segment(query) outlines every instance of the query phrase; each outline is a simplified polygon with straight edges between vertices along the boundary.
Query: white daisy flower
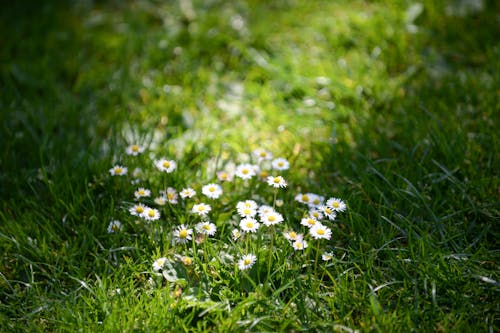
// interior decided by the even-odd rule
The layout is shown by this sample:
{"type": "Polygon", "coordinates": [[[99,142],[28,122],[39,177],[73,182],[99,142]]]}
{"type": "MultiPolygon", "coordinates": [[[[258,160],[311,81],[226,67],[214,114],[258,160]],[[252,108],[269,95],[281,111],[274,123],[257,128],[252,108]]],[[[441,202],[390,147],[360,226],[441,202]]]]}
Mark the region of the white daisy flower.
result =
{"type": "Polygon", "coordinates": [[[272,153],[269,152],[262,148],[258,148],[253,151],[253,154],[257,159],[259,163],[265,160],[271,160],[273,157],[272,153]]]}
{"type": "Polygon", "coordinates": [[[334,256],[332,252],[324,252],[322,255],[322,260],[324,261],[328,261],[332,260],[334,256]]]}
{"type": "Polygon", "coordinates": [[[162,270],[164,266],[166,263],[167,259],[165,257],[161,257],[153,262],[153,269],[154,271],[158,271],[162,270]]]}
{"type": "Polygon", "coordinates": [[[147,189],[140,187],[134,192],[134,196],[138,199],[144,197],[149,197],[151,195],[151,191],[148,189],[147,189]]]}
{"type": "Polygon", "coordinates": [[[246,232],[250,232],[255,233],[260,226],[260,223],[256,220],[253,218],[244,218],[243,220],[242,218],[239,225],[242,231],[246,232]]]}
{"type": "Polygon", "coordinates": [[[288,241],[293,242],[298,240],[301,241],[303,240],[303,234],[298,233],[292,230],[288,231],[283,232],[283,235],[288,241]]]}
{"type": "Polygon", "coordinates": [[[198,215],[203,217],[207,215],[211,210],[211,206],[207,204],[203,203],[198,203],[200,204],[195,204],[192,209],[192,212],[198,214],[198,215]]]}
{"type": "Polygon", "coordinates": [[[273,169],[276,170],[282,171],[284,170],[288,170],[290,166],[289,161],[284,158],[277,158],[273,160],[271,164],[273,169]]]}
{"type": "Polygon", "coordinates": [[[188,241],[192,239],[192,236],[193,230],[188,228],[183,224],[182,224],[175,229],[173,234],[175,238],[174,239],[175,242],[181,244],[187,243],[188,241]]]}
{"type": "Polygon", "coordinates": [[[241,270],[246,270],[252,267],[256,261],[256,256],[252,254],[248,254],[243,256],[242,256],[240,260],[238,262],[238,268],[241,270]]]}
{"type": "Polygon", "coordinates": [[[238,211],[242,209],[246,209],[248,208],[254,210],[255,210],[258,208],[258,204],[253,200],[244,200],[246,201],[241,201],[237,203],[236,207],[238,211]]]}
{"type": "Polygon", "coordinates": [[[184,188],[180,193],[181,198],[185,199],[186,198],[191,198],[196,195],[196,192],[191,188],[184,188]]]}
{"type": "Polygon", "coordinates": [[[282,215],[280,213],[273,211],[274,212],[269,212],[260,216],[260,220],[264,225],[269,226],[281,223],[284,220],[282,215]]]}
{"type": "Polygon", "coordinates": [[[220,185],[211,183],[212,184],[208,184],[202,187],[202,193],[209,198],[213,199],[217,199],[218,198],[222,195],[223,191],[220,185]]]}
{"type": "Polygon", "coordinates": [[[169,203],[173,204],[177,204],[178,202],[178,195],[175,189],[171,187],[168,187],[165,193],[165,195],[169,203]]]}
{"type": "Polygon", "coordinates": [[[197,232],[206,235],[211,236],[215,235],[216,231],[216,225],[212,223],[207,221],[205,222],[201,222],[197,224],[195,228],[197,232]]]}
{"type": "Polygon", "coordinates": [[[163,196],[156,197],[154,200],[155,203],[160,206],[164,206],[166,204],[167,200],[167,198],[166,197],[162,195],[163,196]]]}
{"type": "Polygon", "coordinates": [[[266,214],[271,212],[275,212],[275,209],[274,211],[273,207],[266,205],[262,205],[258,210],[259,217],[260,216],[262,216],[266,214]]]}
{"type": "Polygon", "coordinates": [[[346,204],[341,199],[335,198],[331,198],[327,200],[326,205],[326,206],[330,207],[335,211],[340,212],[344,212],[346,209],[346,204]]]}
{"type": "Polygon", "coordinates": [[[315,208],[311,208],[308,213],[309,215],[309,216],[313,217],[318,221],[322,220],[324,217],[322,213],[319,209],[315,208]]]}
{"type": "Polygon", "coordinates": [[[108,233],[115,233],[121,231],[122,227],[122,226],[121,222],[117,220],[114,220],[109,223],[107,230],[108,233]]]}
{"type": "Polygon", "coordinates": [[[320,209],[323,214],[330,220],[335,220],[336,216],[336,212],[335,211],[332,207],[328,206],[321,206],[320,209]]]}
{"type": "Polygon", "coordinates": [[[224,171],[218,171],[216,174],[218,180],[224,182],[224,181],[228,181],[229,182],[233,180],[234,176],[235,175],[231,172],[226,171],[222,170],[224,171]]]}
{"type": "Polygon", "coordinates": [[[322,196],[312,193],[311,195],[310,206],[313,207],[318,207],[323,205],[324,203],[325,198],[322,196]]]}
{"type": "Polygon", "coordinates": [[[135,144],[131,145],[126,148],[126,154],[129,155],[136,156],[144,152],[145,148],[142,146],[135,144]]]}
{"type": "Polygon", "coordinates": [[[304,193],[300,193],[295,196],[295,200],[300,203],[304,203],[305,204],[310,205],[312,201],[311,194],[312,193],[308,193],[302,194],[304,193]]]}
{"type": "Polygon", "coordinates": [[[147,208],[141,215],[145,220],[150,221],[158,220],[160,217],[160,213],[157,209],[153,208],[147,208]]]}
{"type": "Polygon", "coordinates": [[[311,228],[317,224],[319,223],[317,219],[315,217],[311,216],[307,216],[301,219],[301,225],[305,226],[309,228],[311,228]]]}
{"type": "Polygon", "coordinates": [[[177,167],[177,163],[175,161],[162,158],[163,159],[156,160],[154,163],[156,167],[159,171],[170,173],[174,171],[177,167]]]}
{"type": "Polygon", "coordinates": [[[292,243],[292,247],[297,251],[298,250],[303,250],[308,247],[308,243],[304,240],[297,240],[292,243]]]}
{"type": "Polygon", "coordinates": [[[267,179],[267,184],[275,188],[282,188],[287,187],[287,184],[285,180],[282,176],[268,176],[267,179]]]}
{"type": "Polygon", "coordinates": [[[127,174],[128,170],[126,167],[120,165],[116,165],[109,169],[110,174],[113,176],[123,176],[127,174]]]}
{"type": "Polygon", "coordinates": [[[235,240],[236,240],[241,237],[241,233],[239,229],[233,229],[231,232],[232,239],[235,240]]]}
{"type": "Polygon", "coordinates": [[[236,167],[235,175],[238,177],[246,180],[250,179],[254,176],[256,175],[256,166],[249,164],[241,164],[236,167]]]}
{"type": "Polygon", "coordinates": [[[243,207],[237,210],[239,215],[244,218],[249,217],[254,218],[257,212],[257,210],[250,208],[243,208],[243,207]]]}
{"type": "Polygon", "coordinates": [[[134,216],[141,216],[148,207],[140,203],[133,206],[129,209],[130,214],[134,216]]]}
{"type": "Polygon", "coordinates": [[[309,229],[309,232],[311,236],[315,239],[325,239],[329,240],[331,237],[331,233],[332,235],[331,229],[320,223],[316,223],[314,226],[309,229]]]}

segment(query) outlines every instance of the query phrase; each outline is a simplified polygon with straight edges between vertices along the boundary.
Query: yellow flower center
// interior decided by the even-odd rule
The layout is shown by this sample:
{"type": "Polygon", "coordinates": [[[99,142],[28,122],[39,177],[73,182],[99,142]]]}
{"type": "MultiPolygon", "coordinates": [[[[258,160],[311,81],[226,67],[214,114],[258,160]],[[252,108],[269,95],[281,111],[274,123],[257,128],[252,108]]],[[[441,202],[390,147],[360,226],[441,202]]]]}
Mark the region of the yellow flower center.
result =
{"type": "Polygon", "coordinates": [[[185,229],[183,229],[179,231],[179,237],[182,238],[186,238],[188,235],[188,231],[185,229]]]}
{"type": "Polygon", "coordinates": [[[248,174],[249,172],[249,170],[247,169],[243,169],[242,172],[244,174],[248,174]]]}
{"type": "Polygon", "coordinates": [[[253,228],[254,224],[253,222],[249,221],[246,222],[246,227],[249,228],[253,228]]]}
{"type": "Polygon", "coordinates": [[[215,192],[216,189],[214,187],[210,187],[209,190],[211,192],[215,192]]]}
{"type": "Polygon", "coordinates": [[[332,212],[332,210],[330,208],[326,207],[325,210],[326,215],[327,214],[331,214],[332,212]]]}
{"type": "Polygon", "coordinates": [[[307,223],[310,225],[314,225],[315,224],[315,220],[313,219],[308,219],[307,223]]]}
{"type": "Polygon", "coordinates": [[[115,224],[112,226],[112,230],[114,231],[118,231],[119,230],[119,226],[115,224]]]}
{"type": "Polygon", "coordinates": [[[333,201],[333,207],[338,208],[340,206],[339,202],[335,201],[334,203],[333,201]]]}
{"type": "Polygon", "coordinates": [[[275,177],[273,181],[275,184],[279,184],[281,181],[282,180],[278,177],[275,177]]]}
{"type": "Polygon", "coordinates": [[[268,218],[268,221],[272,222],[276,220],[276,217],[274,215],[270,215],[268,218]]]}
{"type": "Polygon", "coordinates": [[[293,231],[289,233],[289,237],[293,239],[295,239],[297,236],[296,232],[293,231]]]}
{"type": "Polygon", "coordinates": [[[309,199],[308,195],[302,195],[302,201],[307,202],[309,201],[309,199]]]}
{"type": "Polygon", "coordinates": [[[324,235],[325,233],[326,232],[322,229],[318,229],[317,232],[319,235],[324,235]]]}
{"type": "Polygon", "coordinates": [[[174,199],[175,196],[174,193],[167,193],[167,196],[169,200],[174,199]]]}
{"type": "Polygon", "coordinates": [[[192,259],[188,257],[184,257],[182,260],[185,265],[188,266],[192,264],[192,259]]]}
{"type": "Polygon", "coordinates": [[[246,265],[250,265],[251,263],[251,259],[247,258],[244,260],[244,264],[246,265]]]}
{"type": "Polygon", "coordinates": [[[135,210],[136,210],[137,214],[138,212],[139,214],[144,212],[144,208],[141,206],[137,206],[135,210]]]}
{"type": "Polygon", "coordinates": [[[198,209],[199,212],[201,212],[205,210],[204,206],[199,206],[198,209]]]}
{"type": "Polygon", "coordinates": [[[314,199],[313,203],[316,205],[320,204],[319,203],[319,199],[314,199]]]}
{"type": "Polygon", "coordinates": [[[246,209],[243,211],[244,215],[250,215],[251,214],[251,210],[247,208],[248,209],[246,209]]]}
{"type": "Polygon", "coordinates": [[[203,227],[203,229],[208,230],[206,231],[210,230],[210,225],[206,224],[204,224],[203,227]]]}
{"type": "Polygon", "coordinates": [[[284,162],[280,161],[276,164],[280,167],[283,167],[284,166],[284,162]]]}
{"type": "Polygon", "coordinates": [[[168,168],[172,165],[171,164],[169,161],[164,161],[163,163],[163,167],[168,168]]]}
{"type": "Polygon", "coordinates": [[[138,152],[139,150],[139,146],[137,145],[133,145],[132,148],[133,153],[134,152],[138,152]]]}
{"type": "Polygon", "coordinates": [[[144,195],[145,193],[145,191],[143,190],[139,190],[138,193],[138,195],[144,195]]]}
{"type": "Polygon", "coordinates": [[[149,210],[148,212],[148,216],[152,218],[153,217],[155,216],[155,211],[153,210],[149,210]]]}
{"type": "Polygon", "coordinates": [[[265,156],[266,158],[267,154],[265,151],[261,151],[260,153],[260,157],[264,158],[265,156]]]}

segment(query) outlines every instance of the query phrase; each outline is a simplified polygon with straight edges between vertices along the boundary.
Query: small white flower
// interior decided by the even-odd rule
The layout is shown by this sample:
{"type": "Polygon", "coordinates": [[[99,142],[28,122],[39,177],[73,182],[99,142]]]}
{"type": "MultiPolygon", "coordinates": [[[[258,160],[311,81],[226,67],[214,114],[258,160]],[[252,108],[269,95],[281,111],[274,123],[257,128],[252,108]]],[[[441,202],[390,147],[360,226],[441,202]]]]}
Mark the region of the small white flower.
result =
{"type": "Polygon", "coordinates": [[[281,223],[284,220],[282,215],[280,213],[273,211],[271,212],[269,212],[260,216],[260,220],[264,225],[269,226],[281,223]]]}
{"type": "Polygon", "coordinates": [[[295,196],[295,200],[301,203],[308,204],[308,205],[311,204],[312,200],[311,199],[311,193],[307,193],[303,194],[304,193],[300,193],[295,196]]]}
{"type": "Polygon", "coordinates": [[[216,231],[216,225],[212,223],[207,221],[205,222],[201,222],[196,225],[196,227],[195,227],[197,232],[206,235],[211,236],[215,235],[216,231]]]}
{"type": "Polygon", "coordinates": [[[335,211],[332,207],[328,206],[321,206],[320,209],[323,214],[330,220],[335,220],[336,216],[336,212],[335,211]]]}
{"type": "Polygon", "coordinates": [[[331,198],[327,200],[326,205],[327,206],[331,208],[335,211],[339,212],[343,212],[346,210],[346,206],[345,202],[340,199],[336,198],[331,198]]]}
{"type": "Polygon", "coordinates": [[[333,259],[333,253],[331,252],[324,252],[322,255],[322,260],[325,261],[329,261],[333,259]]]}
{"type": "Polygon", "coordinates": [[[192,236],[193,230],[188,228],[184,225],[182,224],[175,229],[173,234],[175,238],[175,242],[181,244],[187,243],[188,241],[192,239],[192,236]]]}
{"type": "Polygon", "coordinates": [[[162,158],[163,159],[156,160],[154,163],[158,170],[169,173],[173,172],[177,167],[177,163],[175,161],[162,158]]]}
{"type": "Polygon", "coordinates": [[[196,195],[196,192],[191,188],[184,188],[180,193],[180,195],[183,199],[187,198],[191,198],[196,195]]]}
{"type": "Polygon", "coordinates": [[[109,170],[110,174],[113,176],[123,176],[127,174],[128,170],[126,167],[119,165],[117,165],[115,166],[109,170]]]}
{"type": "Polygon", "coordinates": [[[292,230],[290,231],[283,232],[283,236],[289,241],[293,242],[298,240],[301,241],[303,240],[303,234],[298,233],[292,230]]]}
{"type": "Polygon", "coordinates": [[[292,243],[292,247],[297,251],[299,250],[303,250],[308,247],[308,243],[304,240],[297,240],[292,243]]]}
{"type": "Polygon", "coordinates": [[[167,199],[163,194],[162,196],[156,197],[154,200],[155,203],[160,206],[164,206],[166,204],[167,200],[167,199]]]}
{"type": "Polygon", "coordinates": [[[161,257],[153,262],[153,269],[154,271],[158,271],[162,270],[167,260],[165,257],[161,257]]]}
{"type": "Polygon", "coordinates": [[[242,209],[246,209],[248,208],[254,210],[255,210],[258,208],[258,204],[253,200],[244,200],[246,201],[241,201],[237,203],[236,207],[238,211],[242,209]]]}
{"type": "Polygon", "coordinates": [[[138,199],[144,197],[149,197],[151,195],[151,191],[148,189],[147,189],[140,187],[134,192],[134,196],[138,199]]]}
{"type": "Polygon", "coordinates": [[[273,160],[271,165],[274,170],[280,170],[278,171],[288,170],[290,166],[289,161],[284,158],[277,158],[273,160]]]}
{"type": "Polygon", "coordinates": [[[178,202],[178,195],[175,189],[171,187],[168,187],[166,191],[165,196],[167,199],[169,203],[173,204],[177,204],[178,202]]]}
{"type": "Polygon", "coordinates": [[[234,176],[235,175],[231,172],[226,171],[222,170],[224,171],[219,171],[216,173],[217,177],[218,180],[224,182],[222,181],[227,181],[229,182],[233,180],[234,176]]]}
{"type": "Polygon", "coordinates": [[[266,205],[262,205],[258,210],[259,217],[260,216],[262,216],[268,213],[276,211],[273,208],[273,207],[266,205]]]}
{"type": "Polygon", "coordinates": [[[311,192],[310,197],[311,197],[310,204],[311,207],[318,207],[322,205],[323,205],[325,198],[322,196],[312,193],[311,192]]]}
{"type": "Polygon", "coordinates": [[[204,217],[205,216],[211,211],[211,206],[203,203],[199,203],[201,204],[195,204],[192,209],[192,212],[199,215],[200,216],[204,217]]]}
{"type": "Polygon", "coordinates": [[[272,153],[269,152],[262,148],[258,148],[253,151],[253,154],[257,159],[259,163],[265,160],[271,160],[273,157],[272,153]]]}
{"type": "Polygon", "coordinates": [[[157,209],[153,208],[147,208],[141,215],[141,217],[148,221],[152,221],[157,220],[160,218],[160,213],[157,209]]]}
{"type": "Polygon", "coordinates": [[[136,156],[144,152],[145,148],[142,146],[135,144],[131,145],[126,148],[126,154],[129,155],[136,156]]]}
{"type": "Polygon", "coordinates": [[[301,219],[301,225],[305,226],[309,228],[311,228],[314,226],[319,223],[315,217],[311,216],[307,216],[301,219]]]}
{"type": "Polygon", "coordinates": [[[223,191],[220,185],[211,183],[212,184],[208,184],[202,187],[202,193],[209,198],[213,199],[217,199],[218,198],[222,195],[223,191]]]}
{"type": "Polygon", "coordinates": [[[256,175],[256,166],[249,164],[241,164],[236,167],[235,175],[238,177],[246,180],[250,179],[254,176],[256,175]]]}
{"type": "Polygon", "coordinates": [[[256,261],[256,256],[252,254],[248,254],[243,256],[242,256],[240,260],[238,262],[238,268],[241,270],[246,270],[252,267],[256,261]]]}
{"type": "Polygon", "coordinates": [[[122,226],[121,222],[117,220],[114,220],[109,223],[107,230],[108,233],[114,233],[118,232],[122,230],[122,226]]]}
{"type": "Polygon", "coordinates": [[[315,208],[313,208],[308,211],[309,216],[313,217],[318,221],[322,220],[324,217],[322,213],[319,209],[315,208]]]}
{"type": "Polygon", "coordinates": [[[332,235],[331,229],[320,223],[316,223],[314,226],[309,229],[309,232],[311,236],[315,239],[325,239],[329,240],[331,237],[331,233],[332,235]]]}
{"type": "Polygon", "coordinates": [[[239,229],[233,229],[231,232],[232,239],[235,240],[236,240],[241,237],[241,233],[239,229]]]}
{"type": "Polygon", "coordinates": [[[129,209],[130,214],[134,216],[141,216],[148,207],[142,204],[137,204],[133,206],[129,209]]]}
{"type": "Polygon", "coordinates": [[[246,232],[250,232],[254,233],[259,229],[260,225],[260,223],[256,220],[253,218],[245,218],[241,220],[239,225],[242,231],[246,232]]]}
{"type": "Polygon", "coordinates": [[[268,176],[267,179],[267,184],[275,188],[282,188],[287,187],[287,184],[285,180],[282,176],[268,176]]]}

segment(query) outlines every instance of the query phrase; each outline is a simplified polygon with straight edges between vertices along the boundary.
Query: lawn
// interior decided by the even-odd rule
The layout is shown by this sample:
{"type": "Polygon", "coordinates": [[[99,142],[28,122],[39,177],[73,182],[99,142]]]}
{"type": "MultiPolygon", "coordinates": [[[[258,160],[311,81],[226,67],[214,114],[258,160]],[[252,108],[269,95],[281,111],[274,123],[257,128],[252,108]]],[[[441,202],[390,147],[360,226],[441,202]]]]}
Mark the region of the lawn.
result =
{"type": "Polygon", "coordinates": [[[40,2],[20,1],[0,5],[0,140],[3,144],[0,160],[0,332],[299,332],[494,332],[500,330],[499,172],[500,48],[498,41],[500,5],[495,1],[285,0],[73,1],[53,0],[40,2]]]}

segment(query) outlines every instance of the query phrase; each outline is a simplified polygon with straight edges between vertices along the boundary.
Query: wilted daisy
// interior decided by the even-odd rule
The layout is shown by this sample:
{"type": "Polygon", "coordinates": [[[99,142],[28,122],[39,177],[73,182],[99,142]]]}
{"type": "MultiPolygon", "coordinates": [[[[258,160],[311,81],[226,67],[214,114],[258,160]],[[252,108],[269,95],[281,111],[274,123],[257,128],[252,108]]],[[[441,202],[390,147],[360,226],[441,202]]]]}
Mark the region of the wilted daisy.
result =
{"type": "Polygon", "coordinates": [[[264,225],[269,226],[281,223],[284,220],[282,215],[280,213],[273,211],[271,212],[269,212],[260,216],[260,220],[264,225]]]}
{"type": "Polygon", "coordinates": [[[236,240],[241,237],[241,233],[239,229],[233,229],[231,232],[232,239],[235,240],[236,240]]]}
{"type": "Polygon", "coordinates": [[[324,252],[322,255],[322,260],[324,261],[328,261],[332,260],[334,256],[332,252],[324,252]]]}
{"type": "Polygon", "coordinates": [[[131,145],[126,148],[126,154],[129,155],[136,156],[144,152],[145,147],[135,144],[131,145]]]}
{"type": "Polygon", "coordinates": [[[287,184],[283,177],[281,176],[268,176],[267,179],[267,184],[275,188],[283,188],[287,186],[287,184]]]}
{"type": "Polygon", "coordinates": [[[236,167],[235,175],[238,177],[246,180],[250,179],[254,176],[256,175],[256,171],[257,167],[255,165],[247,164],[241,164],[236,167]]]}
{"type": "Polygon", "coordinates": [[[303,240],[303,234],[295,232],[296,231],[290,230],[292,231],[287,231],[283,232],[283,236],[286,237],[284,238],[291,242],[298,241],[298,240],[301,241],[303,240]]]}
{"type": "Polygon", "coordinates": [[[151,195],[151,191],[148,189],[147,189],[140,187],[134,192],[134,196],[138,199],[142,197],[149,197],[151,195]]]}
{"type": "Polygon", "coordinates": [[[298,250],[302,250],[308,247],[308,243],[304,240],[297,240],[292,243],[292,247],[297,251],[298,250]]]}
{"type": "Polygon", "coordinates": [[[246,232],[250,232],[255,233],[260,226],[260,223],[256,220],[253,218],[244,218],[243,220],[242,218],[239,225],[242,231],[246,232]]]}
{"type": "Polygon", "coordinates": [[[141,216],[148,207],[142,204],[137,204],[133,206],[129,209],[130,214],[136,216],[141,216]]]}
{"type": "Polygon", "coordinates": [[[192,239],[192,236],[193,230],[188,228],[183,224],[182,224],[175,229],[173,234],[175,238],[175,242],[178,243],[183,244],[187,242],[192,239]]]}
{"type": "Polygon", "coordinates": [[[128,170],[126,167],[119,165],[115,165],[117,166],[113,166],[109,171],[112,176],[123,176],[127,174],[128,170]]]}
{"type": "Polygon", "coordinates": [[[226,171],[218,171],[216,174],[218,180],[221,181],[232,181],[234,177],[234,174],[230,172],[226,171]]]}
{"type": "Polygon", "coordinates": [[[211,206],[204,203],[198,203],[200,204],[195,204],[192,209],[192,212],[204,217],[205,216],[211,211],[211,206]]]}
{"type": "Polygon", "coordinates": [[[335,198],[331,198],[327,200],[326,205],[326,206],[331,207],[334,211],[343,212],[346,210],[346,204],[341,199],[335,198]]]}
{"type": "Polygon", "coordinates": [[[166,204],[167,200],[167,199],[163,194],[162,196],[156,197],[154,200],[155,203],[160,206],[164,206],[166,204]]]}
{"type": "Polygon", "coordinates": [[[273,160],[271,165],[274,170],[280,170],[278,171],[288,170],[290,166],[289,161],[284,158],[277,158],[273,160]]]}
{"type": "Polygon", "coordinates": [[[253,151],[253,154],[257,159],[259,163],[262,161],[267,160],[271,160],[273,157],[272,153],[269,152],[262,148],[258,148],[253,151]]]}
{"type": "Polygon", "coordinates": [[[206,235],[211,236],[215,235],[216,231],[216,225],[210,222],[206,221],[205,222],[201,222],[197,224],[195,228],[197,232],[206,235]]]}
{"type": "Polygon", "coordinates": [[[165,257],[161,257],[153,262],[153,269],[154,271],[158,271],[162,270],[164,266],[166,263],[167,259],[165,257]]]}
{"type": "Polygon", "coordinates": [[[178,202],[178,196],[177,192],[174,188],[170,187],[168,187],[165,193],[165,195],[169,203],[173,204],[177,204],[178,202]]]}
{"type": "Polygon", "coordinates": [[[222,196],[223,191],[220,185],[211,183],[212,184],[208,184],[202,187],[202,193],[209,198],[214,199],[216,199],[220,197],[221,194],[222,196]]]}
{"type": "Polygon", "coordinates": [[[332,207],[328,206],[321,206],[320,209],[323,214],[330,220],[335,220],[336,216],[336,212],[335,211],[332,207]]]}
{"type": "Polygon", "coordinates": [[[252,267],[256,261],[256,256],[252,254],[248,254],[243,256],[242,256],[240,260],[238,262],[238,268],[241,270],[246,270],[252,267]]]}
{"type": "Polygon", "coordinates": [[[186,198],[191,198],[196,195],[196,192],[191,188],[184,188],[180,193],[181,198],[185,199],[186,198]]]}
{"type": "Polygon", "coordinates": [[[320,223],[316,223],[314,226],[309,229],[309,232],[311,236],[315,239],[325,239],[329,240],[331,237],[331,233],[332,235],[331,229],[320,223]]]}
{"type": "Polygon", "coordinates": [[[153,208],[147,208],[141,215],[145,220],[150,221],[158,220],[160,217],[160,213],[157,209],[153,208]]]}
{"type": "Polygon", "coordinates": [[[114,233],[118,232],[122,229],[122,225],[120,221],[116,220],[114,220],[109,223],[107,230],[108,233],[114,233]]]}
{"type": "Polygon", "coordinates": [[[173,172],[177,167],[177,163],[175,161],[162,158],[163,159],[156,160],[154,163],[158,170],[169,173],[173,172]]]}
{"type": "Polygon", "coordinates": [[[301,225],[311,228],[317,224],[319,223],[315,217],[311,216],[307,216],[301,219],[301,225]]]}

